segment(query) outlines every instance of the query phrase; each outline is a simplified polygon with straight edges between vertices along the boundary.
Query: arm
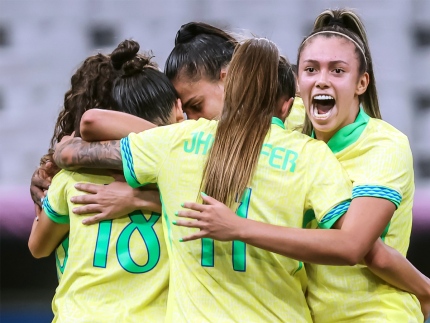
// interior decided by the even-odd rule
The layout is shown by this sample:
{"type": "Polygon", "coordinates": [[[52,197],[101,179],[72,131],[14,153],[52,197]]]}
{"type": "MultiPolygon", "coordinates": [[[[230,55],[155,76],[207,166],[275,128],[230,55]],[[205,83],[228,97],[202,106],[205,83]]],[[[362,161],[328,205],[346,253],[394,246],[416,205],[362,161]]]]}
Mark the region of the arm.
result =
{"type": "Polygon", "coordinates": [[[199,239],[205,237],[225,241],[238,240],[262,249],[283,255],[300,261],[328,265],[355,265],[364,258],[389,222],[395,209],[394,204],[389,201],[371,197],[363,197],[355,198],[351,203],[341,229],[337,230],[302,229],[277,226],[242,218],[235,215],[228,207],[212,198],[208,197],[202,197],[210,205],[202,205],[195,203],[185,203],[183,207],[199,211],[200,213],[189,211],[180,211],[178,216],[196,219],[199,221],[177,221],[177,225],[197,228],[201,231],[186,237],[182,241],[199,239]],[[366,230],[357,230],[357,228],[366,228],[366,230]]]}
{"type": "Polygon", "coordinates": [[[55,249],[70,229],[69,224],[65,224],[57,223],[53,222],[46,214],[43,210],[37,213],[37,218],[34,220],[28,244],[30,250],[32,254],[35,258],[41,258],[49,256],[55,249]]]}
{"type": "Polygon", "coordinates": [[[150,122],[135,116],[126,113],[114,111],[96,109],[92,109],[85,112],[82,117],[80,125],[80,130],[82,138],[86,141],[94,141],[117,140],[121,139],[127,136],[132,132],[137,133],[157,127],[150,122]]]}
{"type": "Polygon", "coordinates": [[[395,249],[388,246],[379,238],[373,246],[369,253],[364,257],[364,262],[373,273],[388,283],[398,288],[413,294],[416,295],[420,302],[423,313],[426,319],[428,318],[430,309],[430,280],[418,270],[401,254],[395,249]]]}
{"type": "Polygon", "coordinates": [[[61,142],[57,144],[53,157],[56,164],[61,168],[69,170],[84,168],[122,169],[122,161],[120,145],[120,141],[116,140],[101,142],[91,142],[91,143],[84,141],[80,138],[68,137],[63,138],[61,142]]]}
{"type": "Polygon", "coordinates": [[[152,190],[143,188],[132,188],[126,182],[116,181],[108,185],[100,185],[79,183],[75,185],[78,190],[88,192],[92,194],[74,196],[70,200],[76,204],[87,204],[76,208],[72,211],[79,215],[85,215],[89,213],[99,213],[84,219],[82,224],[90,225],[104,220],[120,218],[125,216],[133,211],[137,209],[152,212],[161,213],[161,207],[160,194],[158,190],[152,190]]]}

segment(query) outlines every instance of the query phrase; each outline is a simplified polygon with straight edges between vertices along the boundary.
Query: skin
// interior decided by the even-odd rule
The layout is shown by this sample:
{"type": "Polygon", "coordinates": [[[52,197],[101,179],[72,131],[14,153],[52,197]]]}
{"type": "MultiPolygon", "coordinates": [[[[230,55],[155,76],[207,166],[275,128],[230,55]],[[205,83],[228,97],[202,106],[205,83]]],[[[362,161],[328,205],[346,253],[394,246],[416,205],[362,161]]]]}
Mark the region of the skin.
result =
{"type": "Polygon", "coordinates": [[[308,115],[314,127],[315,133],[317,138],[326,142],[338,131],[345,126],[354,122],[359,112],[359,96],[365,92],[369,83],[369,74],[358,75],[359,63],[355,49],[355,45],[351,42],[343,38],[334,37],[328,38],[321,36],[317,36],[309,40],[309,41],[301,53],[298,71],[298,82],[302,98],[308,115]],[[320,94],[327,95],[331,95],[336,101],[330,115],[327,119],[320,119],[315,116],[312,101],[315,96],[320,94]]]}
{"type": "Polygon", "coordinates": [[[187,114],[187,118],[197,120],[200,118],[213,119],[221,114],[224,101],[224,80],[228,70],[224,69],[221,72],[219,80],[213,81],[204,76],[195,81],[183,75],[179,75],[172,83],[177,91],[183,104],[183,111],[187,114]]]}

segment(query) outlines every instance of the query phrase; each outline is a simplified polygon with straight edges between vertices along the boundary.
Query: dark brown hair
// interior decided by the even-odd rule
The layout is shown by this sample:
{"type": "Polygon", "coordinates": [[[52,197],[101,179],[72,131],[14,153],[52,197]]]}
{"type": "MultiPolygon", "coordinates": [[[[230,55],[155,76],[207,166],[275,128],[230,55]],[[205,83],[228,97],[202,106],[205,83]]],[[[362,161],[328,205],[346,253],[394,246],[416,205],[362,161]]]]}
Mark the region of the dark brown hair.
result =
{"type": "MultiPolygon", "coordinates": [[[[312,41],[312,38],[307,41],[309,37],[317,33],[323,32],[315,37],[340,37],[348,39],[337,34],[329,33],[334,32],[341,33],[354,40],[356,48],[356,53],[359,60],[359,75],[363,75],[366,71],[369,75],[369,84],[365,93],[359,96],[360,103],[361,103],[365,112],[371,117],[381,119],[381,114],[380,112],[372,59],[365,29],[361,20],[357,14],[352,10],[343,8],[343,9],[332,10],[330,9],[323,11],[315,20],[313,31],[302,42],[298,51],[297,65],[299,65],[300,57],[301,53],[308,43],[312,41]],[[357,45],[361,47],[358,49],[357,45]]],[[[303,130],[304,134],[311,135],[313,128],[311,121],[306,114],[303,130]]]]}
{"type": "Polygon", "coordinates": [[[202,77],[206,77],[211,81],[216,81],[220,79],[221,69],[225,67],[230,63],[237,41],[232,35],[218,28],[202,22],[191,22],[181,26],[180,30],[176,33],[175,46],[165,62],[165,73],[169,79],[173,81],[180,73],[191,79],[196,81],[202,77]]]}
{"type": "Polygon", "coordinates": [[[294,96],[294,76],[290,65],[285,58],[280,58],[277,46],[267,39],[255,38],[247,40],[236,49],[232,59],[226,81],[224,107],[217,128],[215,139],[204,171],[201,188],[205,193],[223,203],[231,205],[237,195],[242,195],[252,176],[257,165],[263,143],[277,109],[277,99],[283,95],[294,96]],[[277,77],[282,74],[282,84],[277,77]]]}

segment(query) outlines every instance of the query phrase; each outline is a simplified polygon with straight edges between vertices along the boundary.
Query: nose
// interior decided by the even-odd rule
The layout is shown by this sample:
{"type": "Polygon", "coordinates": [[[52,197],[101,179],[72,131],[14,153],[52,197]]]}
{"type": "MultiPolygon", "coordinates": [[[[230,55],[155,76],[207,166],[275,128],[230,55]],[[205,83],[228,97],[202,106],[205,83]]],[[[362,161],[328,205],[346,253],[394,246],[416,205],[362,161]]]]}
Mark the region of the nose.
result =
{"type": "Polygon", "coordinates": [[[319,75],[319,77],[316,82],[315,84],[317,88],[322,89],[326,89],[328,88],[330,84],[329,82],[327,73],[324,71],[322,71],[319,75]]]}

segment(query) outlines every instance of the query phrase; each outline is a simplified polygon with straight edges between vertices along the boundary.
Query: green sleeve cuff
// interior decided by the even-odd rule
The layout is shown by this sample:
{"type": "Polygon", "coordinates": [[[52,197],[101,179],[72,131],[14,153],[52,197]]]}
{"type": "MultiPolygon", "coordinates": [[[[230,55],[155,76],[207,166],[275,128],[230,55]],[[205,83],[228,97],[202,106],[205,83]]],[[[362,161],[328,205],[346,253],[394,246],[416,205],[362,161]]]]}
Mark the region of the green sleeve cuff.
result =
{"type": "Polygon", "coordinates": [[[132,156],[128,137],[124,137],[126,138],[121,139],[120,143],[121,149],[121,154],[122,158],[124,175],[127,182],[130,186],[134,188],[142,186],[137,179],[134,169],[133,160],[133,156],[132,156]]]}
{"type": "Polygon", "coordinates": [[[372,197],[384,198],[395,204],[397,210],[401,202],[402,198],[400,194],[396,191],[387,187],[383,186],[373,185],[360,185],[353,188],[352,199],[359,197],[365,197],[363,196],[372,197]]]}
{"type": "Polygon", "coordinates": [[[59,223],[66,224],[70,223],[70,220],[69,215],[62,215],[54,211],[51,206],[49,202],[48,195],[44,198],[43,207],[43,209],[48,217],[54,222],[59,223]]]}
{"type": "Polygon", "coordinates": [[[339,204],[329,211],[318,224],[320,228],[325,229],[330,229],[336,222],[348,209],[351,202],[351,200],[347,200],[339,204]]]}

